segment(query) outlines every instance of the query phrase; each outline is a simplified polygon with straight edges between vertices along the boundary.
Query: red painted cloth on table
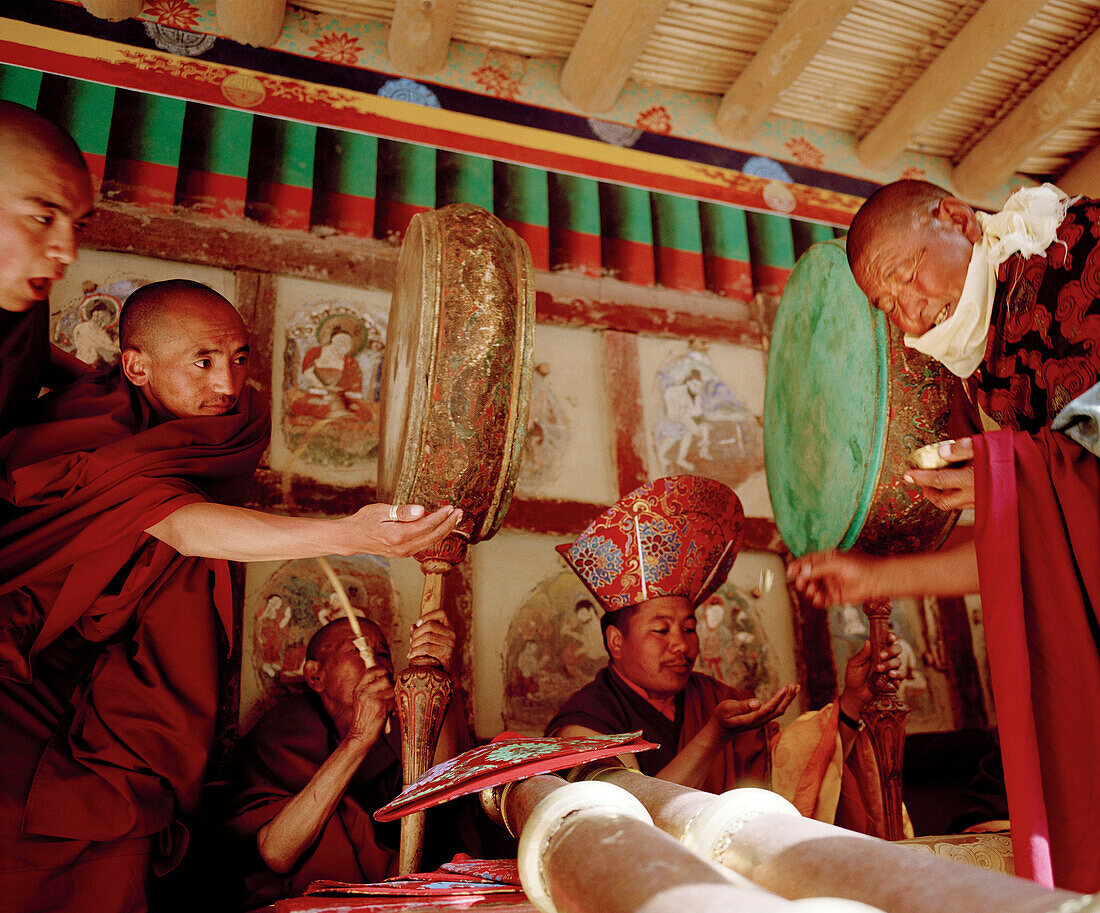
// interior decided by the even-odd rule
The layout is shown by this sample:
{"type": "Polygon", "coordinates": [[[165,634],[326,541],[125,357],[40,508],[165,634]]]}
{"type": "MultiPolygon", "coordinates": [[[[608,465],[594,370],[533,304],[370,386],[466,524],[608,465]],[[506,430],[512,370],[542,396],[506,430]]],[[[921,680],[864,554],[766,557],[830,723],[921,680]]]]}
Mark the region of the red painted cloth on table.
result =
{"type": "Polygon", "coordinates": [[[1100,781],[1090,763],[1100,755],[1100,718],[1091,704],[1100,693],[1100,618],[1100,461],[1068,438],[1045,429],[1034,435],[1005,431],[975,437],[976,540],[984,621],[1005,771],[1017,874],[1068,889],[1090,893],[1100,889],[1100,844],[1094,836],[1100,809],[1100,781]]]}
{"type": "Polygon", "coordinates": [[[980,406],[1002,427],[1034,433],[1049,425],[1062,408],[1100,380],[1100,200],[1083,199],[1070,207],[1053,244],[1040,256],[1013,255],[1000,266],[989,337],[983,361],[970,380],[980,406]]]}
{"type": "Polygon", "coordinates": [[[228,627],[232,610],[228,562],[184,557],[143,531],[186,504],[239,496],[267,443],[268,419],[266,406],[247,388],[234,414],[155,422],[143,397],[114,370],[91,375],[36,403],[36,424],[15,430],[0,441],[0,583],[0,743],[5,774],[0,781],[0,894],[28,898],[27,909],[128,909],[141,890],[129,883],[147,864],[152,841],[198,801],[216,711],[218,615],[228,627]]]}

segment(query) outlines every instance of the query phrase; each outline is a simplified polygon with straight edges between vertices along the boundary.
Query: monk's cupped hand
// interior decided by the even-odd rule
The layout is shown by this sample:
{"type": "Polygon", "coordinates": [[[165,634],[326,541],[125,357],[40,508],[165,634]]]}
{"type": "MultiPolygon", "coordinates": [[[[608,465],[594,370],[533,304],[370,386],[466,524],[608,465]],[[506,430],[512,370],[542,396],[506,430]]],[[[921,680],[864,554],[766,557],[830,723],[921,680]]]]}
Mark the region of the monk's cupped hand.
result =
{"type": "Polygon", "coordinates": [[[779,689],[771,698],[763,703],[756,699],[741,700],[731,699],[720,702],[713,711],[714,718],[727,738],[739,732],[759,727],[783,714],[801,688],[796,684],[787,684],[779,689]]]}
{"type": "Polygon", "coordinates": [[[354,690],[354,709],[352,723],[347,737],[362,742],[367,748],[376,741],[388,716],[395,710],[395,696],[392,682],[384,667],[376,665],[365,670],[354,690]]]}
{"type": "Polygon", "coordinates": [[[456,639],[454,630],[450,627],[445,611],[441,609],[437,609],[421,617],[410,629],[410,648],[408,658],[411,664],[415,658],[427,658],[444,670],[449,671],[456,639]]]}
{"type": "Polygon", "coordinates": [[[807,554],[791,562],[787,569],[788,580],[818,608],[847,603],[857,603],[877,595],[874,574],[876,567],[874,559],[856,552],[843,552],[827,551],[807,554]]]}
{"type": "Polygon", "coordinates": [[[435,545],[456,528],[462,517],[461,510],[448,505],[426,515],[423,507],[416,505],[392,506],[388,504],[369,504],[345,519],[350,527],[349,533],[353,540],[351,553],[359,552],[386,557],[407,557],[435,545]]]}
{"type": "Polygon", "coordinates": [[[974,508],[974,471],[971,461],[973,457],[973,446],[970,437],[942,443],[939,449],[940,456],[954,464],[960,464],[938,469],[911,469],[906,472],[905,479],[919,486],[923,497],[935,506],[944,510],[961,510],[974,508]]]}

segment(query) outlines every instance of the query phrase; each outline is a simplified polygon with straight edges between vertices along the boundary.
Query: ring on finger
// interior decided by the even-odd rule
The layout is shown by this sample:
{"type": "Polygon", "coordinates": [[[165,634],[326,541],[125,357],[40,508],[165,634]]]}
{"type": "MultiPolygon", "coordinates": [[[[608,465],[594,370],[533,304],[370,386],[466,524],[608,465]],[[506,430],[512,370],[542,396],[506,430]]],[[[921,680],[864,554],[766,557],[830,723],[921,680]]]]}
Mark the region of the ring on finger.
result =
{"type": "Polygon", "coordinates": [[[398,506],[394,504],[389,507],[389,520],[393,522],[399,522],[398,511],[398,506]]]}

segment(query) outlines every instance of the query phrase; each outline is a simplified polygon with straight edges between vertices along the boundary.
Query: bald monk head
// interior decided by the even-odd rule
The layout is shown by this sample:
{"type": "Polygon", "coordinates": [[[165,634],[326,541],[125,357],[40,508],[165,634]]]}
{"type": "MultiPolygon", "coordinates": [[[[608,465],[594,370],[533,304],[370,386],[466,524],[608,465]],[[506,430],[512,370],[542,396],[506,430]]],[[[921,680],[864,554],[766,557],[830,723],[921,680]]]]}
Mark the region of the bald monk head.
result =
{"type": "Polygon", "coordinates": [[[128,297],[120,314],[119,335],[122,371],[130,382],[139,388],[161,419],[226,414],[234,408],[246,380],[249,350],[247,329],[237,311],[224,297],[202,284],[187,280],[169,280],[141,286],[128,297]]]}
{"type": "MultiPolygon", "coordinates": [[[[346,617],[331,622],[319,630],[309,642],[303,671],[306,683],[319,697],[326,712],[341,735],[350,730],[356,706],[355,692],[363,679],[365,669],[364,662],[353,642],[354,634],[346,617]]],[[[387,673],[392,683],[393,667],[388,644],[380,628],[368,619],[360,619],[360,625],[365,639],[374,654],[375,662],[387,673]]]]}
{"type": "Polygon", "coordinates": [[[68,134],[35,111],[12,102],[0,100],[0,309],[16,312],[27,311],[37,302],[47,300],[52,284],[63,276],[68,265],[76,259],[79,234],[92,211],[94,196],[92,181],[80,151],[68,134]]]}
{"type": "Polygon", "coordinates": [[[953,314],[960,298],[974,245],[982,236],[973,208],[929,182],[908,180],[888,184],[873,193],[858,211],[850,227],[847,242],[848,259],[857,283],[872,303],[903,331],[918,337],[953,314]]]}

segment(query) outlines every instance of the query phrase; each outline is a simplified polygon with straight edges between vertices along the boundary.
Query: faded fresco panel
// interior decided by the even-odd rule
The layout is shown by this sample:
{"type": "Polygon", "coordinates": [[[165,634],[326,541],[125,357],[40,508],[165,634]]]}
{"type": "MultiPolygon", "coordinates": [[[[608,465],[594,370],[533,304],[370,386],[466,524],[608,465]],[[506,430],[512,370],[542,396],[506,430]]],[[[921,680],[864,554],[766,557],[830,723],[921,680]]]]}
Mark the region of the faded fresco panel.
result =
{"type": "MultiPolygon", "coordinates": [[[[240,720],[242,732],[246,731],[282,692],[302,688],[302,666],[309,639],[320,626],[342,614],[332,586],[314,559],[247,564],[242,633],[240,720]]],[[[351,603],[379,625],[389,642],[395,670],[399,671],[407,666],[408,630],[418,613],[423,579],[418,563],[411,559],[386,559],[365,555],[349,557],[331,556],[329,560],[348,593],[351,603]]]]}
{"type": "Polygon", "coordinates": [[[748,516],[772,516],[764,475],[762,418],[764,382],[764,358],[759,350],[716,343],[691,342],[639,337],[638,341],[648,467],[650,478],[686,474],[700,475],[721,481],[737,491],[748,516]]]}
{"type": "Polygon", "coordinates": [[[54,285],[50,297],[51,319],[51,342],[88,364],[99,367],[117,363],[119,355],[117,326],[120,310],[127,296],[137,288],[150,282],[168,279],[188,279],[205,284],[233,301],[234,277],[230,272],[194,265],[105,251],[82,251],[79,259],[69,267],[64,278],[54,285]]]}
{"type": "Polygon", "coordinates": [[[304,474],[333,484],[350,485],[373,484],[376,478],[379,435],[381,369],[390,301],[386,293],[280,277],[273,357],[273,432],[271,466],[284,473],[304,474]]]}
{"type": "Polygon", "coordinates": [[[560,328],[537,324],[534,333],[533,371],[528,430],[516,492],[518,497],[572,500],[605,503],[617,497],[609,405],[607,396],[603,351],[599,334],[590,331],[560,328]]]}

